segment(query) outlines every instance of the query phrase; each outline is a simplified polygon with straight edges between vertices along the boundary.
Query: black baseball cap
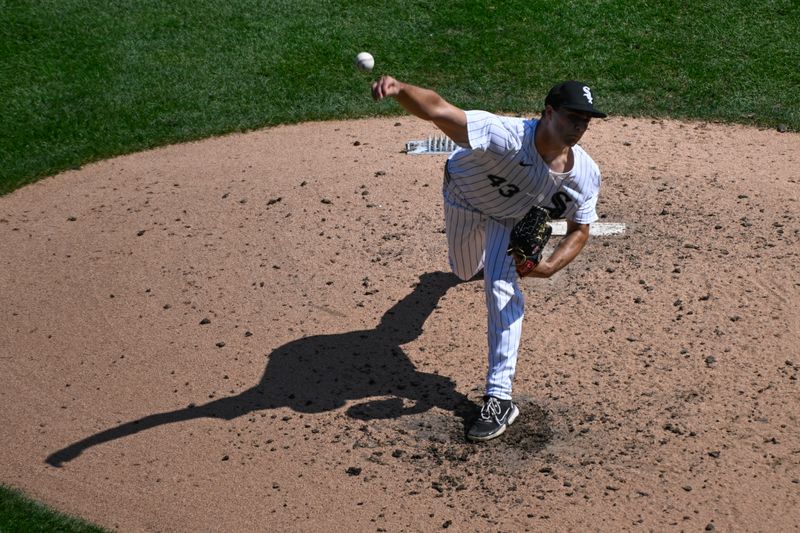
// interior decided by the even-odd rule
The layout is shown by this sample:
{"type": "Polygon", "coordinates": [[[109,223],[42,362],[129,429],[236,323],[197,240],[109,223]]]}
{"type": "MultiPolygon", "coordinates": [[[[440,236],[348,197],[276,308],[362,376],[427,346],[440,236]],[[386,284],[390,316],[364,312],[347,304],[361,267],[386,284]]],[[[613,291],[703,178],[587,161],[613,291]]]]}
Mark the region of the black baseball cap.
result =
{"type": "Polygon", "coordinates": [[[574,80],[569,80],[558,84],[551,88],[545,99],[545,105],[549,105],[556,109],[562,108],[585,113],[593,117],[602,118],[608,117],[606,114],[594,108],[591,90],[585,83],[574,80]]]}

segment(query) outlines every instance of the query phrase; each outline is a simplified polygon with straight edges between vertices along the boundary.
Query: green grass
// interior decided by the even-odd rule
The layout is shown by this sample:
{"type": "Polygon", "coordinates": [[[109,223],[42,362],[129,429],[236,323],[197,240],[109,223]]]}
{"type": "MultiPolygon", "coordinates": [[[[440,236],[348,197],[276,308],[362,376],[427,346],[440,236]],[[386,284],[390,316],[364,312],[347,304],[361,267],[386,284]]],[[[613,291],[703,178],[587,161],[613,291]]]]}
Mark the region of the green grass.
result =
{"type": "Polygon", "coordinates": [[[559,79],[576,78],[592,82],[599,106],[615,114],[721,120],[800,129],[800,4],[793,0],[626,1],[594,0],[552,2],[531,0],[425,2],[421,1],[137,0],[91,2],[84,0],[0,0],[0,195],[40,177],[92,161],[168,143],[283,123],[399,113],[395,103],[372,104],[368,96],[368,77],[357,73],[351,63],[356,52],[369,49],[377,58],[376,70],[435,88],[459,106],[509,112],[536,112],[547,88],[559,79]]]}
{"type": "Polygon", "coordinates": [[[103,533],[105,530],[61,513],[54,512],[28,498],[20,492],[0,485],[0,533],[19,533],[36,532],[49,533],[53,532],[68,533],[103,533]]]}

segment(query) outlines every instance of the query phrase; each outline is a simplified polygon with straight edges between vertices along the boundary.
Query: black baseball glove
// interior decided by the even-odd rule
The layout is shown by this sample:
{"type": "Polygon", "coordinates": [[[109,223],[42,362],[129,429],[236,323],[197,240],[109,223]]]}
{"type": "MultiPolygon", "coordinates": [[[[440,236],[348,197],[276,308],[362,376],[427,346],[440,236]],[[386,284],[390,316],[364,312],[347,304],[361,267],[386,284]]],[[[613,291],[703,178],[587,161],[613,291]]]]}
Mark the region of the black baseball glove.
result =
{"type": "Polygon", "coordinates": [[[541,255],[552,233],[552,227],[547,223],[550,219],[548,211],[538,206],[534,206],[512,229],[507,253],[513,257],[518,275],[522,277],[531,272],[541,260],[541,255]]]}

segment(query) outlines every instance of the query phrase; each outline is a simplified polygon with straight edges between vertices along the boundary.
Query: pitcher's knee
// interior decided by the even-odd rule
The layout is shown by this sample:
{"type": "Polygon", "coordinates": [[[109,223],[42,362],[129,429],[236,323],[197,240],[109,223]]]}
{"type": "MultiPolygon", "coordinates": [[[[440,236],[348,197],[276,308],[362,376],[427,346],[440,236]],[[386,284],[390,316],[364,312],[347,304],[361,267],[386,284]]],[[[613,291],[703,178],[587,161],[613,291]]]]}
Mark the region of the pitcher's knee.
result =
{"type": "Polygon", "coordinates": [[[472,274],[466,271],[462,270],[452,269],[453,273],[462,281],[469,281],[473,276],[472,274]]]}
{"type": "Polygon", "coordinates": [[[468,281],[474,278],[478,273],[482,271],[482,267],[473,268],[469,268],[462,265],[458,265],[451,262],[450,264],[451,270],[460,280],[464,281],[468,281]]]}

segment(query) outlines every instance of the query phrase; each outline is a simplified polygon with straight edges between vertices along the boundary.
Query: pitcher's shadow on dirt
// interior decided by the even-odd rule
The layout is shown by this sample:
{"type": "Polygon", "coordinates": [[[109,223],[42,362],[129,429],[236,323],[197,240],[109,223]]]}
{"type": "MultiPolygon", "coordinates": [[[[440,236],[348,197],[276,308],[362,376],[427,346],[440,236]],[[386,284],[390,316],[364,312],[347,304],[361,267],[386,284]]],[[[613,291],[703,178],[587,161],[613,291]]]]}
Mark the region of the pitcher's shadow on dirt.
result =
{"type": "Polygon", "coordinates": [[[45,461],[54,466],[61,466],[93,446],[132,435],[154,427],[204,417],[231,420],[259,410],[287,407],[302,413],[319,413],[339,409],[350,400],[366,400],[347,409],[347,414],[355,419],[368,420],[392,418],[427,411],[435,407],[450,411],[463,420],[465,427],[477,416],[477,406],[457,390],[453,381],[440,375],[418,371],[400,346],[420,337],[423,325],[447,290],[461,282],[455,275],[442,272],[424,273],[412,292],[387,311],[375,329],[301,338],[279,347],[270,354],[263,377],[257,385],[234,396],[217,399],[209,403],[151,415],[99,432],[51,454],[45,461]],[[391,397],[379,400],[375,397],[391,397]]]}

